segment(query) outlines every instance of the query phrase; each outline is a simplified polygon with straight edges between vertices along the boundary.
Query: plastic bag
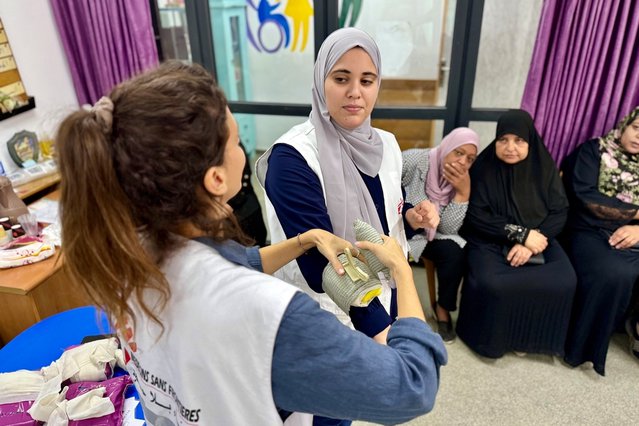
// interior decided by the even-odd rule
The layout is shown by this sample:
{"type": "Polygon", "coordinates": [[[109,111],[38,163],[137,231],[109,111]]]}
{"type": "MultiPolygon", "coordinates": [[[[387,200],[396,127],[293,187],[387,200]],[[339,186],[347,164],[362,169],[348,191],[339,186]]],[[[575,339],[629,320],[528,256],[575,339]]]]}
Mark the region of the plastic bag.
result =
{"type": "Polygon", "coordinates": [[[133,384],[129,375],[125,375],[99,382],[79,382],[70,385],[66,395],[66,400],[71,400],[76,397],[99,387],[105,387],[104,395],[110,399],[114,407],[114,412],[101,417],[78,420],[70,420],[68,425],[87,426],[114,426],[122,424],[123,405],[127,388],[133,384]]]}
{"type": "Polygon", "coordinates": [[[27,411],[33,403],[33,401],[23,401],[21,402],[10,403],[4,404],[0,404],[0,426],[30,426],[41,425],[42,423],[35,420],[27,413],[27,411]]]}

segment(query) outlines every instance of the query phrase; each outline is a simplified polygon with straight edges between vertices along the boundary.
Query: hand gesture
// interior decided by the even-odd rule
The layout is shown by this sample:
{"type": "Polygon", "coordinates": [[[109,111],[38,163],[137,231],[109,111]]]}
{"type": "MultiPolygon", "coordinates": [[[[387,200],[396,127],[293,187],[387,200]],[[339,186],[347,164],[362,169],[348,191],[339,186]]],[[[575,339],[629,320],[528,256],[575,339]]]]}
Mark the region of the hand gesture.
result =
{"type": "Polygon", "coordinates": [[[337,256],[345,251],[345,248],[349,248],[353,256],[358,257],[359,255],[359,249],[355,247],[349,242],[327,231],[320,229],[315,229],[308,231],[312,233],[312,238],[315,246],[320,252],[330,263],[338,274],[342,275],[344,271],[343,267],[337,256]]]}
{"type": "Polygon", "coordinates": [[[429,228],[436,229],[440,222],[440,218],[437,210],[434,204],[427,200],[424,200],[406,212],[406,219],[410,225],[415,230],[425,228],[429,228]]]}
{"type": "Polygon", "coordinates": [[[517,267],[523,265],[528,262],[533,253],[529,248],[520,244],[515,244],[510,250],[506,258],[512,267],[517,267]]]}
{"type": "Polygon", "coordinates": [[[626,249],[638,243],[639,241],[639,226],[633,225],[626,225],[620,227],[610,236],[609,240],[609,244],[613,247],[617,249],[626,249]]]}
{"type": "Polygon", "coordinates": [[[548,244],[547,238],[540,232],[534,229],[530,230],[525,242],[525,246],[535,255],[543,252],[546,248],[548,244]]]}
{"type": "Polygon", "coordinates": [[[459,201],[468,201],[470,194],[470,178],[468,169],[463,168],[459,163],[445,163],[443,169],[443,176],[454,188],[459,201]]]}
{"type": "Polygon", "coordinates": [[[357,247],[363,250],[369,250],[391,271],[391,275],[395,278],[398,272],[406,268],[410,269],[410,265],[409,265],[403,250],[399,243],[393,238],[381,234],[383,244],[378,244],[367,241],[359,241],[355,243],[357,247]]]}

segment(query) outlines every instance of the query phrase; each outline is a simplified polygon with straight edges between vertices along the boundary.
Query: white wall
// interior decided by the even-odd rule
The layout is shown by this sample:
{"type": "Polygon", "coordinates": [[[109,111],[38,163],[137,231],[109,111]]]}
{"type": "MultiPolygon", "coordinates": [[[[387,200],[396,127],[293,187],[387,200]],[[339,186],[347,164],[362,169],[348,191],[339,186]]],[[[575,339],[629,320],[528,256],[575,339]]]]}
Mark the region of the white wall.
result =
{"type": "MultiPolygon", "coordinates": [[[[259,52],[252,46],[248,44],[249,80],[251,95],[250,100],[265,102],[285,102],[310,104],[312,99],[311,92],[313,76],[314,50],[314,30],[312,17],[308,29],[308,39],[304,51],[301,50],[302,38],[300,34],[295,52],[292,48],[293,29],[291,24],[291,41],[288,48],[281,47],[274,53],[259,52]]],[[[255,131],[256,147],[258,151],[265,151],[271,146],[273,142],[294,125],[302,123],[306,117],[285,117],[261,115],[255,115],[255,131]]],[[[261,29],[256,10],[247,5],[247,23],[256,39],[261,30],[262,41],[270,49],[276,49],[283,37],[273,23],[265,23],[261,29]]],[[[282,14],[287,3],[281,2],[279,7],[273,11],[277,14],[282,14]]],[[[272,0],[271,5],[276,5],[272,0]]]]}
{"type": "MultiPolygon", "coordinates": [[[[519,108],[528,74],[540,17],[543,0],[514,1],[502,0],[485,0],[475,84],[472,103],[474,108],[519,108]]],[[[494,139],[496,123],[473,123],[469,126],[480,134],[482,148],[486,146],[494,139]]]]}
{"type": "Polygon", "coordinates": [[[357,27],[368,32],[378,44],[382,58],[382,78],[390,78],[427,80],[434,80],[438,79],[439,69],[442,25],[444,14],[444,0],[417,0],[409,1],[367,0],[363,5],[357,27]]]}
{"type": "Polygon", "coordinates": [[[54,130],[61,119],[70,111],[77,108],[78,104],[65,55],[55,24],[49,0],[0,0],[0,15],[27,94],[35,98],[36,108],[0,122],[0,159],[6,171],[10,171],[18,168],[8,154],[6,143],[14,133],[23,130],[28,130],[37,132],[54,130]]]}

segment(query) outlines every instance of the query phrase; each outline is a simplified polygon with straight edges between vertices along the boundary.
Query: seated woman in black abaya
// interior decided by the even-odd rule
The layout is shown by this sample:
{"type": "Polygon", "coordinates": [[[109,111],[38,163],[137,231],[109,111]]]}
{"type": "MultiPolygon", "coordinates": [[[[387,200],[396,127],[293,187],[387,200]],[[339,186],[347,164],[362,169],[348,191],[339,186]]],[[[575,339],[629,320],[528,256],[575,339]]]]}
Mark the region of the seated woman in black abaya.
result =
{"type": "Polygon", "coordinates": [[[467,239],[468,273],[463,286],[457,329],[458,336],[478,354],[492,358],[497,358],[510,351],[541,353],[563,356],[565,341],[576,283],[576,276],[567,256],[555,239],[564,226],[568,211],[568,202],[556,167],[536,130],[529,114],[521,109],[504,113],[498,121],[496,139],[482,151],[471,169],[471,199],[461,234],[467,239]]]}
{"type": "Polygon", "coordinates": [[[564,162],[564,178],[571,206],[568,230],[569,253],[578,277],[578,282],[565,358],[566,362],[574,366],[591,361],[599,374],[604,375],[607,350],[612,333],[624,325],[631,339],[631,352],[639,359],[639,328],[636,295],[638,290],[639,266],[639,109],[638,106],[605,136],[587,141],[578,147],[564,162]],[[631,301],[635,291],[635,302],[631,301]]]}

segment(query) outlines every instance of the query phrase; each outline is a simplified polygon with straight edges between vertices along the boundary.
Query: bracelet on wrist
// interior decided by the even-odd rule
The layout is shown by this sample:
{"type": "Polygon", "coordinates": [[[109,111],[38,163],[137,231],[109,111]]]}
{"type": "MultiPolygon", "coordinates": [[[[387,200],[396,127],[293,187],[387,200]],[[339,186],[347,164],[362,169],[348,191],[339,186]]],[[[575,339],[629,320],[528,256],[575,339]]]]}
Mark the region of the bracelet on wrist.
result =
{"type": "Polygon", "coordinates": [[[524,227],[519,225],[511,224],[506,224],[504,228],[506,232],[506,236],[508,240],[512,242],[517,243],[524,245],[525,242],[529,234],[530,229],[524,227]]]}
{"type": "Polygon", "coordinates": [[[301,233],[298,233],[296,238],[299,246],[305,255],[306,253],[307,255],[307,250],[304,246],[301,241],[301,233]]]}

